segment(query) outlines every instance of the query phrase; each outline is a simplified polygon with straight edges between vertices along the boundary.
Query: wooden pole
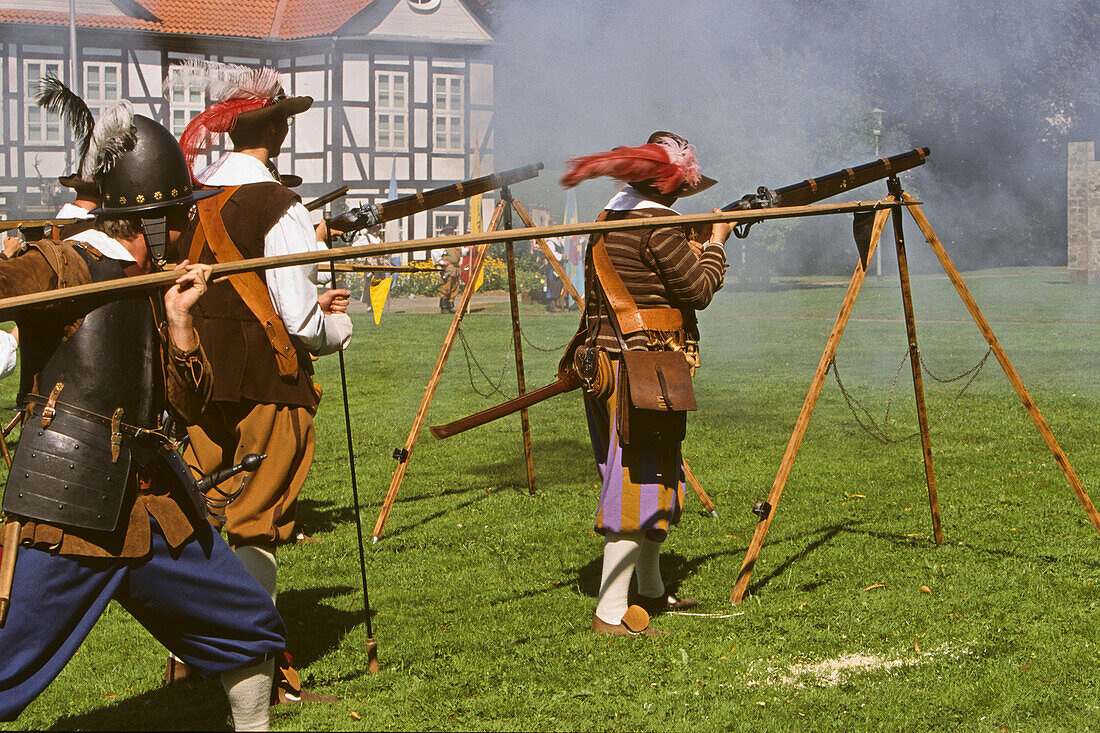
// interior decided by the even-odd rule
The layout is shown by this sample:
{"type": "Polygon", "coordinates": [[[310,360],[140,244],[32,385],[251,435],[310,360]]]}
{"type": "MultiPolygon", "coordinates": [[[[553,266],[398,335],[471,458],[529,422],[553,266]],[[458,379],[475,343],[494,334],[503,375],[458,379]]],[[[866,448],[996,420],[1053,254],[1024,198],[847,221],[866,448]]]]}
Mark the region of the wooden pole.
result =
{"type": "Polygon", "coordinates": [[[1009,381],[1021,400],[1066,478],[1097,532],[1100,534],[1100,517],[1083,485],[1012,364],[947,253],[915,199],[907,193],[902,193],[902,201],[909,205],[911,214],[924,235],[1000,364],[1009,381]]]}
{"type": "Polygon", "coordinates": [[[10,604],[10,597],[15,568],[19,540],[21,529],[21,523],[13,519],[9,519],[3,526],[3,552],[0,561],[0,627],[4,623],[10,604]]]}
{"type": "MultiPolygon", "coordinates": [[[[490,243],[612,231],[679,226],[721,221],[735,222],[793,218],[872,211],[892,204],[883,202],[856,201],[841,203],[667,217],[639,218],[520,229],[509,232],[484,232],[447,237],[444,245],[439,238],[431,238],[345,247],[212,264],[212,278],[277,268],[346,260],[381,255],[431,250],[444,246],[472,246],[490,243]]],[[[0,299],[0,320],[11,320],[16,311],[33,306],[102,297],[170,285],[179,277],[177,272],[165,271],[62,288],[0,299]]]]}
{"type": "Polygon", "coordinates": [[[681,457],[683,469],[687,480],[702,503],[711,516],[717,518],[718,514],[715,506],[710,498],[706,493],[685,459],[681,457]]]}
{"type": "MultiPolygon", "coordinates": [[[[739,604],[746,590],[752,570],[769,528],[801,442],[804,436],[828,371],[829,365],[835,353],[866,274],[862,260],[857,264],[807,394],[758,524],[755,530],[730,598],[731,603],[739,604]]],[[[890,211],[883,209],[876,212],[867,257],[868,262],[877,246],[890,211]]]]}
{"type": "MultiPolygon", "coordinates": [[[[561,281],[578,307],[583,307],[584,301],[557,259],[552,252],[544,239],[536,237],[534,240],[541,250],[557,276],[561,281]]],[[[533,220],[524,206],[521,202],[513,200],[513,204],[518,214],[526,227],[535,227],[533,220]]]]}
{"type": "MultiPolygon", "coordinates": [[[[398,464],[372,533],[372,543],[377,543],[381,537],[386,522],[391,511],[407,468],[409,458],[416,443],[432,399],[440,381],[444,367],[457,335],[458,328],[471,300],[478,276],[483,266],[488,244],[484,244],[479,248],[475,262],[446,336],[444,342],[404,447],[395,452],[398,464]]],[[[488,227],[489,232],[496,231],[507,204],[502,200],[497,204],[488,227]]]]}
{"type": "MultiPolygon", "coordinates": [[[[931,441],[928,422],[918,344],[905,247],[903,224],[900,209],[893,209],[892,217],[908,342],[908,347],[912,373],[925,474],[935,543],[942,546],[943,538],[931,447],[931,441]]],[[[901,187],[896,176],[891,176],[888,182],[889,191],[896,199],[900,199],[901,187]]]]}
{"type": "MultiPolygon", "coordinates": [[[[506,245],[506,259],[509,282],[509,292],[512,330],[517,379],[518,397],[522,397],[526,394],[524,366],[522,350],[522,335],[520,326],[516,271],[515,267],[514,244],[509,241],[506,245]]],[[[533,456],[528,410],[524,408],[520,410],[522,436],[529,494],[533,495],[535,491],[533,456]]],[[[512,229],[511,206],[516,204],[506,186],[501,191],[502,200],[507,203],[503,219],[503,229],[508,230],[512,229]]]]}

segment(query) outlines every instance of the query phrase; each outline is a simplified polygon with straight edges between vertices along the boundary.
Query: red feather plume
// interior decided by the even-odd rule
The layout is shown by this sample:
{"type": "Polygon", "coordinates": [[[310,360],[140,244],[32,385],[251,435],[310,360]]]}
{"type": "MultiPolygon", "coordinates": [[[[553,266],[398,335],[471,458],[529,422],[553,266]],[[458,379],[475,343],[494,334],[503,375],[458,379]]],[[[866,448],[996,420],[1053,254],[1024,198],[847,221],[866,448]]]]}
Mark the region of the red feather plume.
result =
{"type": "Polygon", "coordinates": [[[255,98],[239,98],[228,100],[214,104],[198,115],[189,123],[181,135],[179,141],[190,169],[196,156],[206,150],[210,145],[215,135],[231,131],[239,114],[264,107],[270,100],[255,98]]]}
{"type": "Polygon", "coordinates": [[[575,158],[568,161],[569,168],[560,180],[563,186],[570,188],[589,178],[608,176],[627,182],[652,181],[654,186],[663,194],[668,194],[678,189],[687,176],[682,167],[672,162],[667,147],[656,143],[651,143],[633,147],[619,147],[606,152],[575,158]]]}

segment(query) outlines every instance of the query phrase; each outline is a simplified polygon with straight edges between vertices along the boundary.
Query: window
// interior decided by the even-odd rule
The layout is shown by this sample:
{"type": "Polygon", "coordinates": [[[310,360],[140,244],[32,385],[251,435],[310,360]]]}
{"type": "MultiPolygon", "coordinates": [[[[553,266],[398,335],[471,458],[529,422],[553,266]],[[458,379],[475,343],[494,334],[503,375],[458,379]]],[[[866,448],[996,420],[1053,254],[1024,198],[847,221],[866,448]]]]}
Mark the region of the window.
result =
{"type": "Polygon", "coordinates": [[[84,68],[84,99],[93,115],[98,120],[104,110],[113,106],[121,100],[120,65],[116,63],[85,63],[84,68]]]}
{"type": "Polygon", "coordinates": [[[408,117],[407,72],[386,72],[378,71],[376,75],[375,103],[376,107],[376,149],[382,151],[405,151],[408,146],[407,123],[408,117]]]}
{"type": "Polygon", "coordinates": [[[444,212],[433,212],[433,231],[432,236],[444,236],[444,229],[449,226],[454,227],[454,231],[449,233],[455,235],[464,233],[461,227],[461,215],[458,213],[444,212]]]}
{"type": "Polygon", "coordinates": [[[36,61],[27,61],[25,65],[26,88],[25,93],[26,128],[25,139],[29,143],[61,145],[63,141],[60,114],[45,110],[37,105],[37,98],[41,79],[48,74],[61,78],[61,61],[40,62],[36,61]]]}
{"type": "Polygon", "coordinates": [[[437,74],[433,77],[434,101],[433,129],[434,133],[434,150],[439,151],[463,152],[463,80],[462,76],[437,74]]]}
{"type": "Polygon", "coordinates": [[[179,137],[189,123],[193,119],[205,109],[204,94],[201,86],[197,84],[184,85],[173,85],[170,98],[171,118],[171,130],[174,136],[179,137]]]}

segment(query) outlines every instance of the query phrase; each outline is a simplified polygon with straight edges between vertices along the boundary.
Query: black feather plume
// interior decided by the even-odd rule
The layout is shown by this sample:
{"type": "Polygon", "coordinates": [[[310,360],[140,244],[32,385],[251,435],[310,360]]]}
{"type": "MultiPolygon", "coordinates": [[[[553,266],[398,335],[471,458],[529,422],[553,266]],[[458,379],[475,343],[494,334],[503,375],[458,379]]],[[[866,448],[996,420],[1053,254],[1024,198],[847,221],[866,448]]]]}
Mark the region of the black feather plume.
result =
{"type": "Polygon", "coordinates": [[[38,105],[61,116],[68,126],[78,143],[78,159],[82,160],[87,152],[90,138],[95,122],[92,114],[85,102],[52,74],[46,74],[40,81],[37,99],[38,105]]]}

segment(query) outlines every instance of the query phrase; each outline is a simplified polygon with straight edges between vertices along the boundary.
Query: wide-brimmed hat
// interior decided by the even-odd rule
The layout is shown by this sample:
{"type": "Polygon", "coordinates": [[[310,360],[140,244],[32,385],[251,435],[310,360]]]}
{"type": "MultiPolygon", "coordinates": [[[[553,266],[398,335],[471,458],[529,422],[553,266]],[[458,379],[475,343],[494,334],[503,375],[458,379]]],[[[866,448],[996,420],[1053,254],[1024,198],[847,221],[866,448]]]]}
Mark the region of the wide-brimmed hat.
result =
{"type": "Polygon", "coordinates": [[[288,97],[280,91],[283,97],[258,108],[239,113],[236,118],[234,129],[255,126],[261,126],[271,121],[296,115],[309,109],[314,101],[311,96],[302,96],[288,97]]]}
{"type": "Polygon", "coordinates": [[[608,176],[628,183],[644,194],[667,196],[678,198],[698,193],[714,185],[717,181],[702,174],[692,145],[683,137],[667,131],[658,131],[651,134],[644,145],[633,147],[618,147],[606,152],[575,158],[568,161],[568,169],[561,179],[561,183],[568,188],[590,178],[608,176]]]}
{"type": "Polygon", "coordinates": [[[165,94],[171,94],[174,90],[200,88],[214,101],[208,108],[191,120],[180,137],[180,145],[189,164],[210,146],[215,136],[238,129],[256,127],[301,113],[310,108],[314,98],[307,96],[287,96],[278,71],[270,67],[252,68],[241,65],[191,60],[171,67],[164,83],[165,94]]]}

